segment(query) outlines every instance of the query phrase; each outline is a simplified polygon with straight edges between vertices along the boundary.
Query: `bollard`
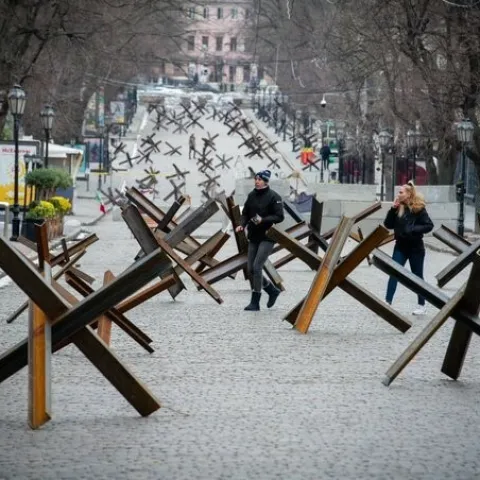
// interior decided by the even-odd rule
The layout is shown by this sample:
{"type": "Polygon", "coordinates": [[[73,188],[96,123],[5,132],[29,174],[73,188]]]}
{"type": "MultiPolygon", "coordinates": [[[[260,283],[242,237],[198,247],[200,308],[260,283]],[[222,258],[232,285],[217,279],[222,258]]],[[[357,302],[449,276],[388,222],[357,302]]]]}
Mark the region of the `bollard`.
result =
{"type": "Polygon", "coordinates": [[[4,208],[5,213],[4,216],[4,228],[3,235],[6,239],[8,236],[9,214],[9,210],[10,204],[7,202],[0,202],[0,206],[3,206],[4,208]]]}

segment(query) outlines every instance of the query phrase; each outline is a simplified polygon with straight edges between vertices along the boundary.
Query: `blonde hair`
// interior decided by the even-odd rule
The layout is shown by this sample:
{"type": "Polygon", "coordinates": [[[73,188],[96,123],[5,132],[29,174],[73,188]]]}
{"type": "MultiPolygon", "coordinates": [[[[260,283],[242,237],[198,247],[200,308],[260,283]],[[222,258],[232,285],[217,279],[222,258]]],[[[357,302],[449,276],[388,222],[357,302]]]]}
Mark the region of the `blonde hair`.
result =
{"type": "MultiPolygon", "coordinates": [[[[423,195],[417,192],[416,188],[413,182],[409,181],[403,187],[409,195],[406,205],[412,213],[417,213],[425,208],[426,204],[423,195]]],[[[401,204],[398,210],[398,216],[401,217],[405,212],[405,205],[401,204]]]]}

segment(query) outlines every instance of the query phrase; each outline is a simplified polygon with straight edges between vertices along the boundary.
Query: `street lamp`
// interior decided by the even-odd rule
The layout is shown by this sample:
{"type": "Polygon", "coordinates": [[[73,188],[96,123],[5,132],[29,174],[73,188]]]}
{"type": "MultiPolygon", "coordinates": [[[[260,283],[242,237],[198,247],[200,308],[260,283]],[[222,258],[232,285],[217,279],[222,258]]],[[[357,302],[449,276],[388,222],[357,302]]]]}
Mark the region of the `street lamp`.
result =
{"type": "Polygon", "coordinates": [[[473,123],[467,119],[463,119],[457,126],[457,139],[462,145],[461,172],[461,178],[459,182],[457,182],[457,197],[459,201],[459,209],[457,229],[458,235],[464,237],[464,215],[465,193],[466,192],[465,185],[466,181],[465,177],[466,163],[466,145],[472,142],[473,139],[474,127],[473,123]]]}
{"type": "Polygon", "coordinates": [[[20,85],[14,85],[8,95],[8,99],[9,109],[13,117],[14,123],[14,139],[15,149],[14,172],[14,201],[13,208],[12,231],[11,241],[15,241],[18,239],[20,227],[19,210],[19,201],[18,197],[19,191],[19,126],[20,120],[24,112],[26,101],[26,93],[20,85]]]}
{"type": "Polygon", "coordinates": [[[388,131],[384,130],[379,133],[379,138],[381,150],[381,184],[380,197],[380,201],[384,201],[384,190],[385,176],[384,178],[385,170],[385,152],[386,148],[391,145],[392,135],[388,131]]]}
{"type": "Polygon", "coordinates": [[[288,102],[289,98],[287,94],[283,94],[283,101],[282,105],[283,109],[283,141],[286,141],[287,121],[288,117],[287,113],[288,109],[288,102]]]}
{"type": "Polygon", "coordinates": [[[105,129],[104,126],[99,126],[98,130],[100,134],[99,162],[98,167],[98,188],[99,192],[101,190],[102,182],[102,171],[104,167],[104,133],[105,129]]]}
{"type": "MultiPolygon", "coordinates": [[[[411,130],[407,131],[407,146],[411,149],[413,156],[413,162],[412,179],[415,184],[416,178],[416,163],[418,148],[422,146],[424,137],[421,133],[411,130]]],[[[408,175],[409,177],[409,157],[407,154],[407,181],[409,180],[408,175]]]]}
{"type": "Polygon", "coordinates": [[[343,183],[344,169],[344,132],[343,127],[338,126],[337,129],[337,135],[336,133],[338,144],[338,162],[339,160],[338,169],[338,179],[339,183],[343,183]]]}
{"type": "Polygon", "coordinates": [[[43,109],[41,110],[40,115],[45,133],[46,142],[45,149],[45,159],[44,163],[46,168],[48,168],[48,150],[50,139],[50,134],[53,126],[55,115],[54,108],[50,105],[45,105],[43,109]]]}

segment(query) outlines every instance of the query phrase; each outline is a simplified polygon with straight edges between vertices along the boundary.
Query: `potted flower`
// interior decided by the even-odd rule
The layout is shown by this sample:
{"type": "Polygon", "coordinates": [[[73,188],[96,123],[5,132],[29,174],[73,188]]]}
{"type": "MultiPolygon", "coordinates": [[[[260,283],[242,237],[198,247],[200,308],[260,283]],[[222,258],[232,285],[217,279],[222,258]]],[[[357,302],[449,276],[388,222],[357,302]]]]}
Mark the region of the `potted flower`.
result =
{"type": "Polygon", "coordinates": [[[47,200],[54,206],[56,213],[55,222],[54,226],[52,221],[52,226],[55,230],[54,237],[63,236],[63,228],[64,216],[68,214],[72,210],[72,205],[68,199],[64,197],[60,196],[55,196],[47,200]]]}
{"type": "MultiPolygon", "coordinates": [[[[35,228],[35,224],[41,225],[45,222],[49,223],[55,218],[56,214],[55,208],[53,204],[47,201],[42,200],[40,201],[31,203],[25,216],[25,220],[22,225],[22,235],[28,239],[34,242],[36,241],[35,228]]],[[[48,238],[52,240],[54,232],[53,233],[49,224],[48,233],[48,238]]]]}

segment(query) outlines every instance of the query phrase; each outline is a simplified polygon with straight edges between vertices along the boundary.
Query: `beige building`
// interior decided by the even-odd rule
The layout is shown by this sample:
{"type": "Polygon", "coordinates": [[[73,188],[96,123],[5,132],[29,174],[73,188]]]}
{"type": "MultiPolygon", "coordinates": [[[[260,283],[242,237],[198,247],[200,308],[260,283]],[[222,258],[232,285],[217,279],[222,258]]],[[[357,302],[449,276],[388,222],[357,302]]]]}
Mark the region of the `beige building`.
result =
{"type": "Polygon", "coordinates": [[[249,41],[252,36],[253,11],[251,2],[247,1],[209,0],[183,8],[189,24],[185,33],[183,48],[175,62],[177,66],[176,71],[180,70],[192,80],[196,74],[200,83],[215,82],[221,84],[248,85],[254,79],[258,79],[257,67],[253,62],[253,42],[249,41]]]}

